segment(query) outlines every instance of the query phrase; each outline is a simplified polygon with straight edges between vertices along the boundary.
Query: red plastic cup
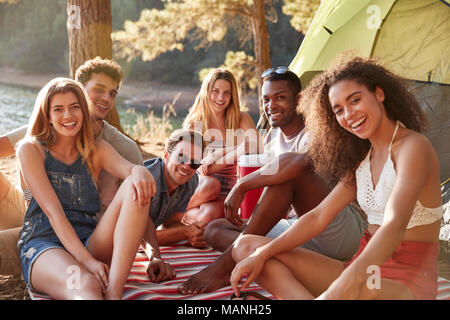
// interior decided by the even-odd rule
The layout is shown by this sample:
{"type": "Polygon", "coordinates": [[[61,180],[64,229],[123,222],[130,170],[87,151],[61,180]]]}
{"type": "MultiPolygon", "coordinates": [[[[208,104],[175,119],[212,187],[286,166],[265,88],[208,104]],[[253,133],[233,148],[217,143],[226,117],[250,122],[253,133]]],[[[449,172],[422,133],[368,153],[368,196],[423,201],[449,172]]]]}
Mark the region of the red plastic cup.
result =
{"type": "MultiPolygon", "coordinates": [[[[249,155],[241,155],[238,160],[239,174],[239,178],[242,178],[247,175],[257,170],[266,164],[267,160],[263,154],[251,154],[249,155]]],[[[264,188],[256,188],[258,189],[249,190],[246,194],[241,204],[240,209],[240,215],[242,219],[249,219],[257,203],[264,188]]]]}

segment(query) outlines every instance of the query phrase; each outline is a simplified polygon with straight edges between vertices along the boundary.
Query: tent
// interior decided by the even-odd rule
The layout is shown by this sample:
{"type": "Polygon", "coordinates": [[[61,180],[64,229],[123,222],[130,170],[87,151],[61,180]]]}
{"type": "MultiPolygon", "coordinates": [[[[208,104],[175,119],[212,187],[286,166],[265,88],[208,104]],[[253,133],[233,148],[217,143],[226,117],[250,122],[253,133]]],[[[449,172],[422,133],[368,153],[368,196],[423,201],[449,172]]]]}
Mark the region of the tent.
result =
{"type": "Polygon", "coordinates": [[[323,0],[290,67],[300,78],[303,86],[307,85],[314,75],[326,68],[336,55],[346,50],[352,49],[362,56],[379,58],[384,65],[395,73],[412,81],[411,89],[415,94],[429,121],[428,136],[438,153],[441,169],[441,181],[445,181],[450,175],[450,104],[450,5],[449,1],[429,0],[323,0]]]}

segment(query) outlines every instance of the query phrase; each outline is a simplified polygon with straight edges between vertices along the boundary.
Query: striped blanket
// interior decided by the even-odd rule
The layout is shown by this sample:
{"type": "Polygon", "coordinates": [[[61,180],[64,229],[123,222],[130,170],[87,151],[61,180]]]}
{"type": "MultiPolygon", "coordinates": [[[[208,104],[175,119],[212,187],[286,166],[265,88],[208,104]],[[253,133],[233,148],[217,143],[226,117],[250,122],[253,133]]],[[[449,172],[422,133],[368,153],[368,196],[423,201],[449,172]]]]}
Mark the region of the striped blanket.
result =
{"type": "MultiPolygon", "coordinates": [[[[124,290],[123,299],[129,300],[228,300],[232,293],[231,285],[209,293],[193,295],[182,295],[178,293],[177,287],[191,276],[205,267],[219,257],[221,253],[212,249],[201,250],[186,246],[182,243],[179,245],[161,247],[161,253],[163,258],[172,264],[176,272],[176,278],[171,280],[160,283],[151,283],[146,274],[146,268],[148,263],[148,259],[143,252],[138,252],[134,262],[124,290]]],[[[443,278],[438,278],[438,300],[450,300],[450,281],[443,278]]],[[[274,298],[255,283],[248,288],[249,291],[255,291],[269,297],[274,298]]],[[[34,300],[46,300],[52,298],[29,290],[30,297],[34,300]]]]}

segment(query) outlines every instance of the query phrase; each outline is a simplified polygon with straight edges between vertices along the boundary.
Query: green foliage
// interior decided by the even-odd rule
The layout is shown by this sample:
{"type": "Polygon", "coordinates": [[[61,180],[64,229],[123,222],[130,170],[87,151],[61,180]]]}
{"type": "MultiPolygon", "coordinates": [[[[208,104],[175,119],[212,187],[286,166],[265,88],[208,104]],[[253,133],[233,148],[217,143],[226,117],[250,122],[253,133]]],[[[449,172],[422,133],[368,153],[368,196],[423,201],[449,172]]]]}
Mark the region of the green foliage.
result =
{"type": "MultiPolygon", "coordinates": [[[[152,81],[182,85],[200,85],[199,73],[201,69],[225,65],[229,67],[244,67],[251,71],[251,65],[244,66],[245,60],[251,60],[253,45],[249,33],[251,29],[245,16],[231,18],[232,12],[228,11],[223,17],[224,30],[218,32],[216,20],[199,19],[198,26],[186,32],[186,39],[179,41],[178,45],[182,50],[167,51],[151,61],[144,61],[141,56],[129,62],[127,58],[120,59],[115,51],[114,56],[122,66],[126,76],[139,80],[152,81]],[[247,57],[239,64],[236,60],[238,56],[247,57]],[[220,39],[222,40],[206,43],[206,39],[220,39]],[[230,58],[229,51],[237,53],[243,52],[230,58]],[[211,32],[209,36],[204,32],[211,32]]],[[[28,72],[49,72],[68,73],[68,45],[66,25],[66,0],[19,0],[11,5],[4,0],[0,0],[0,66],[19,68],[28,72]]],[[[278,17],[278,22],[274,23],[268,22],[271,59],[274,65],[288,65],[297,52],[302,36],[289,25],[289,17],[281,13],[282,1],[274,2],[275,13],[269,15],[278,17]]],[[[135,0],[131,1],[111,0],[113,23],[113,31],[122,30],[126,20],[135,21],[139,20],[143,9],[155,10],[164,8],[168,1],[152,0],[135,0]]],[[[200,1],[191,1],[200,6],[206,3],[219,5],[216,10],[225,10],[224,5],[242,3],[249,5],[253,1],[222,0],[200,1]]],[[[241,78],[242,83],[250,82],[246,89],[251,88],[252,84],[248,78],[241,78]]],[[[236,6],[232,7],[228,6],[227,10],[238,10],[236,6]]],[[[184,19],[185,13],[177,15],[179,19],[184,19]]],[[[153,41],[149,40],[147,46],[153,46],[153,41]]]]}
{"type": "Polygon", "coordinates": [[[227,24],[228,12],[232,9],[236,10],[241,7],[243,1],[235,0],[230,0],[226,2],[218,0],[194,0],[173,2],[166,0],[163,10],[153,9],[146,9],[142,10],[139,20],[135,21],[126,20],[124,26],[124,30],[115,32],[112,35],[114,43],[114,49],[118,57],[132,59],[142,55],[142,60],[149,61],[168,51],[176,50],[183,51],[184,47],[184,39],[191,38],[201,41],[196,48],[204,47],[213,42],[222,40],[227,31],[227,24]]]}
{"type": "MultiPolygon", "coordinates": [[[[129,64],[132,60],[153,61],[160,61],[169,56],[179,57],[185,62],[180,68],[170,65],[177,71],[189,69],[197,65],[201,75],[211,68],[220,64],[236,73],[244,85],[244,92],[256,88],[257,80],[254,76],[257,63],[251,53],[253,49],[252,44],[251,22],[253,6],[253,0],[183,0],[177,1],[163,0],[163,9],[144,9],[138,20],[133,21],[129,20],[124,22],[124,30],[112,33],[115,57],[127,60],[129,64]],[[206,55],[202,49],[212,48],[218,42],[225,42],[224,49],[220,54],[226,61],[206,55]],[[206,56],[203,64],[199,56],[206,56]],[[226,39],[231,32],[233,40],[226,39]],[[189,46],[199,52],[193,53],[189,46]]],[[[280,14],[282,9],[278,7],[270,0],[266,0],[266,18],[270,21],[278,22],[274,24],[271,33],[277,35],[272,42],[271,52],[274,56],[274,61],[282,61],[281,64],[287,65],[296,53],[301,39],[286,22],[286,16],[280,14]],[[283,25],[282,30],[277,28],[278,24],[283,25]],[[288,47],[291,53],[286,55],[288,47]]],[[[157,69],[163,68],[159,62],[151,65],[157,69]]],[[[173,58],[172,63],[177,64],[177,60],[173,58]]],[[[167,77],[164,73],[159,77],[167,77]]],[[[178,76],[174,81],[182,79],[178,76]]]]}
{"type": "Polygon", "coordinates": [[[283,0],[284,4],[282,8],[283,13],[287,15],[292,16],[290,22],[293,28],[302,33],[305,34],[309,27],[318,8],[320,4],[321,0],[283,0]]]}
{"type": "Polygon", "coordinates": [[[33,72],[59,72],[68,70],[67,61],[67,57],[68,45],[65,16],[66,8],[66,0],[49,0],[29,1],[21,0],[14,5],[0,4],[0,14],[2,18],[0,21],[0,46],[9,50],[0,50],[0,65],[6,66],[10,66],[33,72]]]}

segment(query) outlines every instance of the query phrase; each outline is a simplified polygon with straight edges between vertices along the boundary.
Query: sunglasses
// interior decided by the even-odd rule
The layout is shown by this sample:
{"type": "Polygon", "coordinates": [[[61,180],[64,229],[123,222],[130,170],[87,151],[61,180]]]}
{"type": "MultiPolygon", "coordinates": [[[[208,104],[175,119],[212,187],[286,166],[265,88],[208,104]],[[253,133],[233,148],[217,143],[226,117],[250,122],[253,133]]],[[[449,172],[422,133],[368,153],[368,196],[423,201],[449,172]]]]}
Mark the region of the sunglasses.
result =
{"type": "MultiPolygon", "coordinates": [[[[200,160],[193,160],[183,154],[177,154],[176,157],[175,161],[180,164],[189,164],[190,168],[194,169],[192,170],[197,170],[202,164],[198,161],[200,160]]],[[[173,150],[168,151],[171,153],[172,151],[173,150]]]]}
{"type": "Polygon", "coordinates": [[[273,73],[282,74],[283,74],[289,71],[289,68],[284,66],[278,66],[280,67],[273,68],[269,68],[262,72],[264,73],[261,74],[261,78],[263,78],[273,73]]]}

